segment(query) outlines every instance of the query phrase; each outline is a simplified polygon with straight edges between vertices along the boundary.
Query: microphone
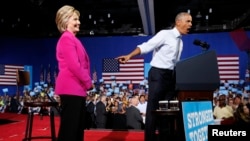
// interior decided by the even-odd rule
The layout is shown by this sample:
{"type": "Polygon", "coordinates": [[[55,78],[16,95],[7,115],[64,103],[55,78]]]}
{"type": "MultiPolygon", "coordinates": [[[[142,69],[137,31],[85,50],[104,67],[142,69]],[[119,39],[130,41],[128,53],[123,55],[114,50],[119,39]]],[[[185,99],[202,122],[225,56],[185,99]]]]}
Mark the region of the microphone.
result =
{"type": "Polygon", "coordinates": [[[197,39],[195,39],[193,43],[195,45],[200,46],[205,49],[207,50],[211,47],[210,46],[207,42],[203,42],[197,39]]]}

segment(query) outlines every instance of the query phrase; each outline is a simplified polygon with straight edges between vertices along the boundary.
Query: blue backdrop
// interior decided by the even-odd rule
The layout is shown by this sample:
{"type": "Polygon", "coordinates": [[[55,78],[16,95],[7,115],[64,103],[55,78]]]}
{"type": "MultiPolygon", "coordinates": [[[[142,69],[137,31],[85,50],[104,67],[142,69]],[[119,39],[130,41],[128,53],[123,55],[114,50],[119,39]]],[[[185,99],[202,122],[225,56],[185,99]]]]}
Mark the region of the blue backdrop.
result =
{"type": "MultiPolygon", "coordinates": [[[[33,67],[33,71],[32,76],[33,82],[40,82],[40,77],[41,65],[46,67],[50,64],[53,74],[53,70],[57,64],[55,56],[55,51],[56,43],[59,37],[47,38],[26,38],[4,37],[0,37],[0,64],[21,64],[31,66],[33,67]]],[[[98,79],[101,79],[102,63],[103,58],[114,58],[121,55],[126,54],[133,50],[137,45],[143,42],[148,40],[151,36],[109,36],[105,37],[79,37],[86,49],[89,55],[91,61],[92,71],[95,67],[98,79]]],[[[208,33],[190,34],[183,36],[183,42],[184,46],[183,53],[180,59],[184,59],[203,52],[202,49],[198,46],[193,45],[193,41],[196,39],[203,41],[205,41],[210,44],[210,49],[215,50],[217,55],[221,55],[238,54],[240,58],[240,78],[244,78],[247,65],[247,53],[240,50],[228,32],[220,32],[216,33],[208,33]]],[[[9,88],[10,93],[15,93],[16,87],[14,86],[0,86],[0,90],[2,90],[2,88],[9,88]]],[[[141,56],[145,58],[145,63],[149,63],[151,58],[151,53],[141,56]]],[[[250,32],[246,31],[248,38],[250,33],[250,32]]],[[[2,92],[0,91],[0,95],[2,92]]]]}

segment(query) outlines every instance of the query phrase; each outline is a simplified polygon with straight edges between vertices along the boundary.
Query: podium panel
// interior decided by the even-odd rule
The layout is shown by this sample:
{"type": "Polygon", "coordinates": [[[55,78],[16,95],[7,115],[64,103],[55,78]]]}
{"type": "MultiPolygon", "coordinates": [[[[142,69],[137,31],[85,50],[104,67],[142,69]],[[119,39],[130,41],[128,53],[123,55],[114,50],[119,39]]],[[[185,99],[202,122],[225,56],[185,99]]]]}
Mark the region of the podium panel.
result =
{"type": "Polygon", "coordinates": [[[180,102],[188,99],[189,100],[212,100],[213,98],[213,91],[217,88],[219,87],[220,83],[219,72],[218,68],[217,57],[215,51],[207,51],[205,52],[200,54],[189,58],[179,62],[176,65],[176,89],[178,92],[178,99],[180,102]]]}
{"type": "Polygon", "coordinates": [[[30,83],[30,76],[28,71],[18,71],[17,74],[17,85],[20,86],[29,85],[30,83]]]}
{"type": "Polygon", "coordinates": [[[181,104],[182,101],[207,101],[205,100],[213,101],[213,91],[193,91],[187,90],[189,91],[179,91],[178,94],[177,98],[181,104]]]}
{"type": "Polygon", "coordinates": [[[220,82],[218,67],[217,58],[215,51],[207,51],[203,53],[198,55],[184,60],[177,63],[176,66],[176,86],[177,90],[214,90],[219,86],[220,82]]]}

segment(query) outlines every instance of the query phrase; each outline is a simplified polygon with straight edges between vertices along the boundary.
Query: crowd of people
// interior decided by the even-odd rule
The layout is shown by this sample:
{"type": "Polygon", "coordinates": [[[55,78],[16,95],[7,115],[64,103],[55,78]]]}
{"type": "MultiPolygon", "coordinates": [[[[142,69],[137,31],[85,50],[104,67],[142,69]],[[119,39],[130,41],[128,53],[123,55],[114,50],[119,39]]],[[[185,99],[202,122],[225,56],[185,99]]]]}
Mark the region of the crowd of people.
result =
{"type": "MultiPolygon", "coordinates": [[[[145,85],[141,83],[137,88],[131,89],[131,84],[117,85],[117,86],[101,82],[100,84],[94,83],[93,84],[94,89],[90,90],[86,98],[86,124],[86,129],[94,128],[111,129],[138,129],[140,130],[144,128],[146,111],[147,101],[147,89],[145,85]],[[119,89],[117,92],[117,87],[119,89]]],[[[55,109],[51,109],[51,107],[25,107],[23,102],[34,102],[55,101],[59,102],[59,107],[60,105],[60,96],[55,94],[53,86],[49,87],[42,82],[41,81],[41,85],[37,85],[32,89],[24,89],[23,94],[18,97],[18,100],[16,95],[10,96],[7,94],[0,96],[1,113],[8,112],[22,114],[26,114],[32,112],[36,115],[49,115],[50,110],[54,110],[56,116],[60,114],[59,108],[55,109]]],[[[145,80],[143,82],[147,82],[145,80]]]]}
{"type": "MultiPolygon", "coordinates": [[[[106,129],[137,129],[139,130],[144,129],[145,123],[148,94],[146,84],[147,86],[147,81],[142,81],[145,82],[133,86],[133,89],[129,89],[129,84],[118,84],[114,85],[106,84],[100,80],[100,84],[94,83],[94,89],[88,92],[86,99],[86,125],[85,129],[97,128],[106,129]]],[[[231,83],[221,83],[220,87],[214,91],[213,111],[215,119],[221,119],[225,124],[229,121],[239,125],[250,125],[250,116],[249,112],[250,106],[250,97],[249,84],[242,81],[236,81],[231,83]]],[[[53,88],[37,86],[32,90],[25,89],[18,99],[16,95],[14,96],[4,95],[0,96],[0,113],[8,112],[20,114],[25,114],[29,112],[33,112],[38,115],[42,114],[45,115],[49,115],[49,110],[54,110],[56,116],[61,113],[56,109],[52,109],[49,107],[24,107],[23,103],[31,101],[49,101],[54,100],[60,102],[60,97],[53,92],[53,88]]]]}
{"type": "Polygon", "coordinates": [[[243,80],[239,81],[233,81],[225,83],[222,83],[220,87],[214,92],[214,98],[213,102],[214,106],[213,110],[214,118],[220,120],[222,125],[223,124],[228,124],[245,125],[249,126],[250,124],[250,112],[249,114],[250,106],[250,87],[249,83],[243,80]]]}
{"type": "Polygon", "coordinates": [[[87,112],[87,118],[90,120],[87,120],[87,128],[93,128],[126,129],[138,129],[140,130],[144,128],[146,111],[147,103],[147,97],[148,95],[141,85],[141,88],[130,91],[128,89],[124,89],[120,91],[112,91],[114,89],[110,88],[104,88],[103,91],[98,91],[92,92],[88,95],[86,100],[87,112]],[[111,89],[111,96],[110,94],[111,89]]]}

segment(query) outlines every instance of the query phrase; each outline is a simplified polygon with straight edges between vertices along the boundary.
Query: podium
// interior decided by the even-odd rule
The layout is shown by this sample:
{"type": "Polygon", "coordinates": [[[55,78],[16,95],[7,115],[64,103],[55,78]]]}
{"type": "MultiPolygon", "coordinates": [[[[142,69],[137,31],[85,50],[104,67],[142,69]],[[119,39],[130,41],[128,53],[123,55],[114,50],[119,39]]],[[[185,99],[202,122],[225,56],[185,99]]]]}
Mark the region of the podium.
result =
{"type": "Polygon", "coordinates": [[[182,102],[187,101],[213,101],[213,92],[219,87],[220,83],[219,73],[217,60],[217,56],[215,52],[216,51],[205,51],[205,52],[178,62],[176,65],[176,89],[178,93],[177,98],[179,102],[179,109],[180,107],[179,115],[177,121],[178,131],[180,140],[185,140],[184,126],[183,117],[182,102]]]}
{"type": "Polygon", "coordinates": [[[219,72],[218,68],[217,57],[215,51],[210,50],[212,51],[207,51],[192,57],[186,59],[181,61],[176,64],[176,89],[178,92],[177,100],[178,99],[180,104],[182,101],[193,100],[213,100],[213,92],[219,87],[220,83],[219,72]]]}

